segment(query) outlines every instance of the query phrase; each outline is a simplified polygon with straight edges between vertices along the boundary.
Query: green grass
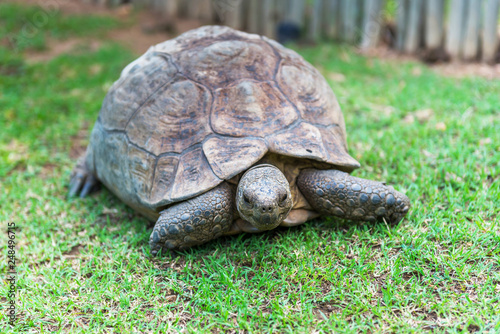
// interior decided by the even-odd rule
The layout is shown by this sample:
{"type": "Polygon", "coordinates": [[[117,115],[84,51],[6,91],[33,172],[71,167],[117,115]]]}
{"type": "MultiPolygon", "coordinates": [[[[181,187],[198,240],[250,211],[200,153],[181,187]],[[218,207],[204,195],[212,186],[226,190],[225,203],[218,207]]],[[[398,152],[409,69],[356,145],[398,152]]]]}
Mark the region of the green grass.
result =
{"type": "Polygon", "coordinates": [[[110,17],[98,16],[88,16],[78,15],[64,16],[57,9],[59,6],[57,1],[52,2],[41,2],[46,6],[42,7],[31,6],[27,7],[9,3],[0,3],[0,38],[5,37],[9,45],[13,50],[22,51],[28,49],[42,50],[46,48],[46,44],[47,38],[54,38],[63,39],[72,36],[80,37],[102,35],[107,30],[119,26],[118,22],[110,17]]]}
{"type": "MultiPolygon", "coordinates": [[[[83,147],[107,89],[134,55],[113,43],[104,43],[97,52],[83,51],[70,55],[63,55],[45,63],[29,64],[7,47],[0,49],[1,59],[10,59],[9,71],[0,71],[0,200],[1,244],[5,246],[7,222],[17,223],[17,308],[20,313],[15,327],[8,326],[4,311],[0,316],[0,333],[43,332],[155,332],[159,328],[172,332],[248,331],[253,332],[387,332],[408,333],[426,331],[453,333],[471,331],[500,332],[500,106],[500,82],[474,78],[460,80],[442,77],[420,64],[369,59],[356,54],[352,49],[327,45],[297,50],[329,77],[345,114],[350,153],[364,165],[354,175],[388,182],[408,195],[414,204],[407,219],[396,225],[354,223],[326,217],[295,228],[280,228],[266,233],[223,238],[199,247],[155,259],[149,256],[148,242],[151,226],[106,190],[85,199],[66,199],[68,178],[75,163],[75,147],[83,147]],[[415,111],[433,109],[432,115],[418,120],[415,111]]],[[[34,11],[1,4],[0,21],[11,22],[34,11]]],[[[67,36],[83,34],[87,23],[95,22],[96,17],[86,17],[67,36]]],[[[0,254],[0,271],[4,278],[7,270],[7,248],[0,254]]],[[[3,281],[0,290],[2,306],[6,305],[7,281],[3,281]]],[[[114,22],[108,18],[95,33],[101,33],[114,22]]],[[[50,26],[58,26],[67,19],[58,14],[50,26]]]]}

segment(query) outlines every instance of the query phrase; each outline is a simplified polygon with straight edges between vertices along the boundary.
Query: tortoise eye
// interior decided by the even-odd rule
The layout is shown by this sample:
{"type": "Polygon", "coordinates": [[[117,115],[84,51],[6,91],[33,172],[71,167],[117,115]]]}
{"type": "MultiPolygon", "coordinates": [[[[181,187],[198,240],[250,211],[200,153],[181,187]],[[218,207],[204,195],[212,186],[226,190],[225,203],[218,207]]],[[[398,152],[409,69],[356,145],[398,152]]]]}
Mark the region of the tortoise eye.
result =
{"type": "Polygon", "coordinates": [[[288,196],[288,194],[286,193],[283,195],[282,196],[280,201],[283,202],[287,200],[288,196]]]}
{"type": "Polygon", "coordinates": [[[250,201],[249,197],[245,194],[243,194],[243,199],[245,203],[249,205],[251,204],[250,201]]]}

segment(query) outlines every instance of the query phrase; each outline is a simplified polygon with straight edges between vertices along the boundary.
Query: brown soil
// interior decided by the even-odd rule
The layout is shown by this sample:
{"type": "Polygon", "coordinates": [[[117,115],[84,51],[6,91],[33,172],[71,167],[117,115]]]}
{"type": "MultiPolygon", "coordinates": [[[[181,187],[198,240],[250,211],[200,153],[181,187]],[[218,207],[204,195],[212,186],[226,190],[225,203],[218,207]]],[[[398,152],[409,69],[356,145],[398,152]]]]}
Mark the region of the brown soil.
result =
{"type": "Polygon", "coordinates": [[[21,4],[39,6],[48,10],[58,10],[65,14],[72,15],[92,14],[95,15],[109,15],[114,16],[120,10],[112,9],[94,4],[89,3],[83,0],[69,0],[47,1],[46,4],[42,1],[36,0],[9,0],[9,2],[17,3],[21,4]]]}
{"type": "Polygon", "coordinates": [[[75,160],[76,160],[84,155],[88,144],[88,139],[90,131],[90,127],[88,123],[86,121],[82,126],[77,135],[73,137],[71,141],[72,145],[70,151],[70,157],[75,160]]]}
{"type": "MultiPolygon", "coordinates": [[[[167,20],[163,17],[149,11],[144,11],[138,12],[133,10],[131,5],[123,5],[116,8],[109,8],[79,1],[57,1],[57,7],[48,7],[47,10],[59,10],[66,15],[83,15],[88,14],[110,16],[115,18],[124,23],[128,27],[112,30],[107,33],[105,38],[119,43],[130,49],[138,55],[143,54],[150,46],[167,40],[183,32],[200,26],[199,20],[167,20]]],[[[89,38],[71,38],[63,41],[59,40],[49,39],[47,43],[47,48],[43,51],[29,51],[24,54],[28,62],[44,62],[65,53],[73,52],[79,48],[83,48],[95,50],[102,44],[102,40],[89,38]]],[[[38,0],[10,0],[14,2],[31,5],[40,5],[38,0]]]]}
{"type": "Polygon", "coordinates": [[[102,43],[98,40],[79,38],[71,38],[73,39],[61,40],[48,39],[47,44],[46,50],[42,51],[29,51],[25,52],[25,58],[28,63],[46,62],[60,55],[73,52],[78,49],[83,49],[92,51],[96,51],[102,43]]]}
{"type": "MultiPolygon", "coordinates": [[[[458,78],[471,77],[483,77],[489,79],[500,79],[500,64],[491,65],[483,63],[474,63],[460,62],[438,62],[434,64],[430,64],[429,67],[439,74],[441,75],[458,78]]],[[[366,51],[360,51],[360,53],[368,56],[387,60],[403,62],[411,61],[416,62],[421,62],[421,58],[416,55],[403,54],[392,49],[384,47],[380,47],[366,51]]]]}
{"type": "Polygon", "coordinates": [[[447,76],[455,77],[459,78],[476,76],[491,79],[500,79],[500,64],[490,65],[482,63],[453,63],[448,63],[431,66],[434,69],[440,74],[447,76]]]}

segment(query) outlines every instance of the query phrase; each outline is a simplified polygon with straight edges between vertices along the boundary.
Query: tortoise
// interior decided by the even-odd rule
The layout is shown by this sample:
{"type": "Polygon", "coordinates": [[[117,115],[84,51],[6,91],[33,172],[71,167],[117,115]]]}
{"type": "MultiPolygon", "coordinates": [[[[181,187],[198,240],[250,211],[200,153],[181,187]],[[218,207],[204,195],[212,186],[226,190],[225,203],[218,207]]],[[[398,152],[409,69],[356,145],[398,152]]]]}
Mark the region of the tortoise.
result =
{"type": "Polygon", "coordinates": [[[126,67],[105,97],[85,154],[79,161],[72,174],[69,195],[87,196],[100,182],[129,206],[156,223],[150,237],[151,253],[156,254],[161,248],[182,249],[203,243],[223,235],[270,230],[280,226],[296,226],[321,215],[330,215],[352,220],[400,222],[411,206],[408,197],[383,183],[354,177],[349,174],[361,165],[347,153],[346,132],[343,116],[334,93],[320,73],[295,52],[266,37],[242,32],[221,26],[207,26],[189,31],[175,38],[151,47],[146,53],[126,67]]]}

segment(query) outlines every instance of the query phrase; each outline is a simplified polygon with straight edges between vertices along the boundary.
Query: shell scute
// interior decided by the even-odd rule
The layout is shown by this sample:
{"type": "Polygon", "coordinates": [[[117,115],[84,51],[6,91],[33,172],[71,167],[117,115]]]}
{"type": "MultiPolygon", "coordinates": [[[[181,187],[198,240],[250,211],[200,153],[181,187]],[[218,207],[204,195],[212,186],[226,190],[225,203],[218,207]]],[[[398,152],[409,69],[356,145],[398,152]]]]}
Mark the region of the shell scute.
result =
{"type": "Polygon", "coordinates": [[[91,142],[92,151],[94,155],[95,168],[97,177],[113,192],[127,204],[137,207],[136,205],[149,206],[149,197],[155,165],[155,157],[151,154],[130,144],[123,132],[108,132],[102,128],[100,124],[96,124],[93,133],[93,138],[99,137],[100,140],[91,142]],[[106,157],[104,160],[100,157],[106,157]]]}
{"type": "Polygon", "coordinates": [[[232,29],[226,26],[210,25],[212,26],[205,26],[185,32],[176,38],[164,42],[151,47],[156,51],[170,53],[178,52],[196,47],[201,47],[211,45],[216,41],[227,40],[241,40],[246,41],[250,40],[254,41],[261,40],[259,35],[242,32],[232,29]]]}
{"type": "Polygon", "coordinates": [[[156,169],[154,174],[154,178],[151,187],[151,194],[150,196],[151,202],[158,206],[169,204],[171,201],[171,192],[173,184],[174,184],[176,167],[178,165],[179,159],[177,156],[161,156],[157,158],[156,169]]]}
{"type": "Polygon", "coordinates": [[[100,119],[104,128],[111,130],[123,130],[126,126],[132,116],[148,98],[152,94],[162,86],[174,78],[177,71],[170,58],[159,56],[151,52],[145,54],[129,65],[123,70],[120,79],[114,83],[105,98],[100,113],[100,119]]]}
{"type": "Polygon", "coordinates": [[[264,140],[257,138],[239,138],[213,137],[204,142],[203,146],[203,150],[212,169],[217,176],[221,179],[229,179],[240,173],[241,169],[245,170],[261,159],[267,151],[267,145],[264,140]]]}
{"type": "Polygon", "coordinates": [[[204,192],[208,189],[212,189],[223,181],[215,175],[203,153],[202,147],[199,146],[188,152],[184,152],[179,161],[171,194],[171,201],[175,202],[191,198],[204,192]]]}
{"type": "Polygon", "coordinates": [[[211,96],[206,88],[180,76],[150,97],[131,119],[126,129],[131,142],[157,155],[172,152],[179,153],[197,143],[201,142],[207,135],[211,133],[208,109],[211,103],[211,96]]]}
{"type": "Polygon", "coordinates": [[[312,124],[327,125],[333,124],[338,125],[344,124],[343,117],[338,103],[334,93],[326,81],[317,70],[310,65],[297,61],[292,62],[286,61],[281,64],[277,76],[277,80],[284,93],[294,102],[300,112],[302,119],[312,124]]]}
{"type": "Polygon", "coordinates": [[[298,119],[298,115],[295,109],[272,83],[246,80],[239,82],[232,86],[221,88],[215,91],[214,98],[214,102],[211,119],[214,131],[220,134],[240,137],[247,136],[263,136],[280,130],[286,127],[298,119]]]}
{"type": "Polygon", "coordinates": [[[273,77],[274,71],[277,64],[277,60],[270,46],[259,40],[254,41],[244,40],[231,40],[226,36],[227,39],[219,40],[214,40],[212,44],[206,45],[196,46],[179,53],[174,56],[175,60],[182,72],[195,81],[202,82],[208,86],[215,89],[242,79],[251,79],[261,81],[268,80],[273,77]]]}
{"type": "Polygon", "coordinates": [[[342,127],[333,125],[328,127],[318,127],[319,132],[320,132],[327,156],[326,162],[339,166],[345,167],[348,170],[352,170],[360,167],[359,162],[354,159],[347,153],[346,136],[345,131],[342,127]]]}
{"type": "Polygon", "coordinates": [[[318,160],[323,161],[327,161],[327,154],[324,147],[321,134],[317,127],[307,123],[303,122],[295,127],[286,131],[271,135],[267,137],[269,144],[269,150],[274,153],[281,154],[288,156],[293,156],[318,160]]]}

